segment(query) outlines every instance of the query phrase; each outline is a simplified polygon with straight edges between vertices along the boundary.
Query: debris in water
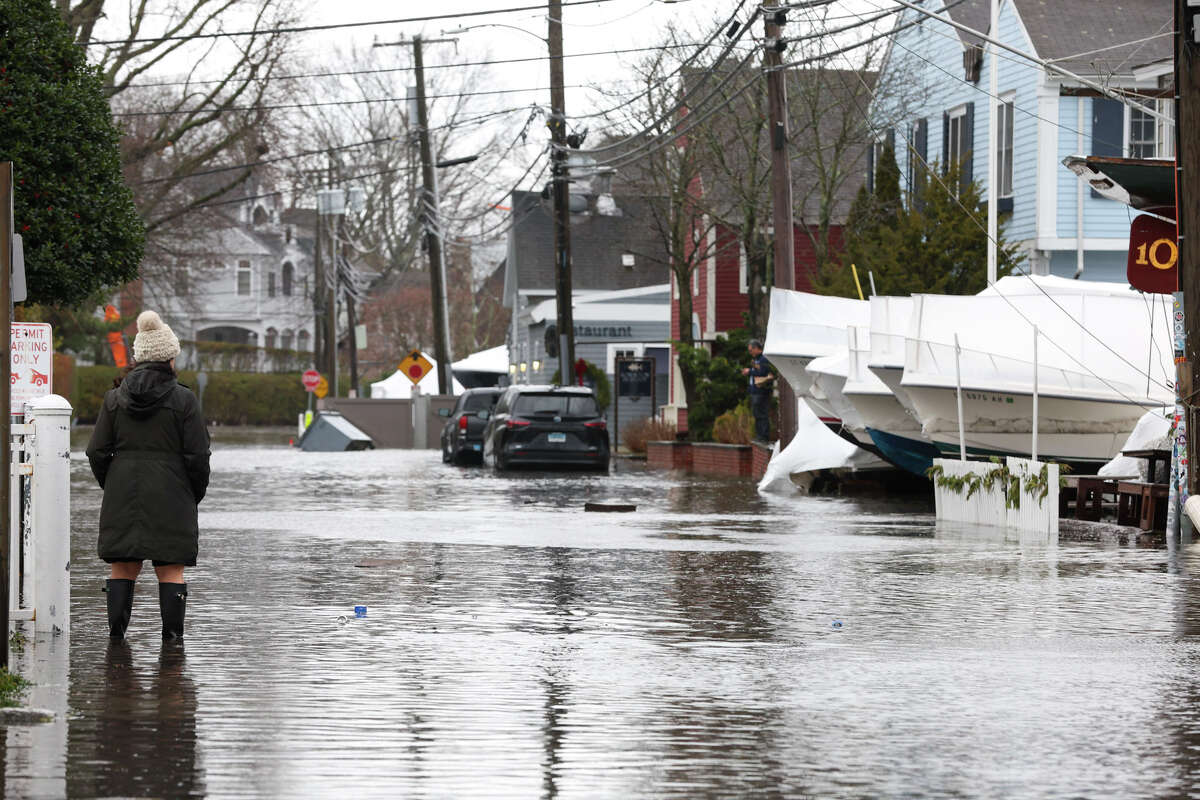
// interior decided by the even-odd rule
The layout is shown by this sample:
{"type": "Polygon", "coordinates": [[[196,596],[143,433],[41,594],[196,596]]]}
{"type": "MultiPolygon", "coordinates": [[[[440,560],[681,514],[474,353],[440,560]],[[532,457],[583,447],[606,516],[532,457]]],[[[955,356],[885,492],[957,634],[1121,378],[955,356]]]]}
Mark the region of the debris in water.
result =
{"type": "Polygon", "coordinates": [[[831,626],[835,629],[842,629],[843,625],[842,621],[838,620],[834,620],[831,626]]]}
{"type": "Polygon", "coordinates": [[[367,616],[367,607],[364,605],[356,605],[354,608],[354,613],[356,618],[363,618],[367,616]]]}
{"type": "Polygon", "coordinates": [[[585,502],[584,510],[587,512],[609,512],[624,513],[635,512],[638,507],[634,504],[604,503],[585,502]]]}

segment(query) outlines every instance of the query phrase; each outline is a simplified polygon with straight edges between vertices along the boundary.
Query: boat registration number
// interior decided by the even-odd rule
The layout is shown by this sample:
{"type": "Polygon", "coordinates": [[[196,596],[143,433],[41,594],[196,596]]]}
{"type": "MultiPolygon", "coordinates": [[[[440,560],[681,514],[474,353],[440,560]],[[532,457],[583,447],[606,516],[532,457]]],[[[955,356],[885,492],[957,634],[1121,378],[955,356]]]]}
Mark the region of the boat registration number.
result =
{"type": "Polygon", "coordinates": [[[559,443],[565,443],[566,439],[566,434],[562,432],[553,432],[547,434],[547,441],[552,444],[559,443]]]}

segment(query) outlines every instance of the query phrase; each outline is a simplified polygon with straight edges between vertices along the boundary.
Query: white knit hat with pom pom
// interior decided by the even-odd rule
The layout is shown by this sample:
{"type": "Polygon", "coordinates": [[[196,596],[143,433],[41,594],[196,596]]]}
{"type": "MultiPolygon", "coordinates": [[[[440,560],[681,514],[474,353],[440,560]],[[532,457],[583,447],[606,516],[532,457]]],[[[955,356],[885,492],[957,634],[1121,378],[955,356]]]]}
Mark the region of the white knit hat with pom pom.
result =
{"type": "Polygon", "coordinates": [[[134,342],[134,359],[136,363],[168,361],[178,356],[180,352],[179,340],[168,325],[166,325],[155,311],[145,310],[137,318],[137,332],[134,342]]]}

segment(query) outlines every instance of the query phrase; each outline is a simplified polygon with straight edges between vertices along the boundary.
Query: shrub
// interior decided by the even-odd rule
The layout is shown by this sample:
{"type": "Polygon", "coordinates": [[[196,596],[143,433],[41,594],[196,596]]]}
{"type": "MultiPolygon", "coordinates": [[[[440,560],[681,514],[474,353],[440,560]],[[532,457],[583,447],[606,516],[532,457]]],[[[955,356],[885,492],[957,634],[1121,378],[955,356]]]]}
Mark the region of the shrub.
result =
{"type": "MultiPolygon", "coordinates": [[[[296,374],[272,374],[225,372],[209,372],[203,399],[204,416],[208,421],[228,425],[292,425],[307,405],[307,396],[296,374]]],[[[110,388],[119,371],[116,367],[95,366],[78,368],[76,388],[72,401],[77,419],[89,423],[95,421],[105,392],[110,388]]],[[[180,382],[196,391],[196,372],[183,370],[180,374],[180,382]]]]}
{"type": "Polygon", "coordinates": [[[673,441],[676,437],[676,424],[669,422],[665,422],[653,417],[646,417],[621,428],[620,433],[621,441],[630,452],[637,453],[645,453],[647,441],[673,441]]]}
{"type": "Polygon", "coordinates": [[[747,402],[742,402],[737,407],[720,415],[714,420],[712,437],[714,441],[727,444],[750,444],[754,435],[754,419],[747,402]]]}

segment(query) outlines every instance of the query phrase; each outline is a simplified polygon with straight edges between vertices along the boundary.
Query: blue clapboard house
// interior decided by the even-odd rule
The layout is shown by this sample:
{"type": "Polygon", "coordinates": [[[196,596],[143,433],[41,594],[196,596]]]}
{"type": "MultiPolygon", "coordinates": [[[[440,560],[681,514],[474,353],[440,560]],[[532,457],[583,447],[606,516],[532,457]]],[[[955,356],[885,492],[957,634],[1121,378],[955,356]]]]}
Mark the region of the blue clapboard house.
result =
{"type": "Polygon", "coordinates": [[[1001,0],[997,39],[1044,62],[1040,64],[1001,49],[993,63],[980,38],[948,24],[949,19],[975,31],[988,32],[989,0],[923,0],[937,18],[906,8],[899,17],[883,58],[877,91],[869,113],[874,147],[870,167],[886,140],[894,144],[905,190],[925,166],[961,162],[965,179],[974,179],[986,190],[990,157],[999,159],[998,197],[1003,231],[1009,241],[1020,242],[1032,273],[1124,282],[1131,213],[1129,207],[1096,194],[1061,164],[1069,154],[1173,159],[1174,128],[1142,110],[1154,109],[1173,120],[1172,5],[1162,0],[1123,0],[1120,4],[1083,0],[1001,0]],[[1056,71],[1057,67],[1136,97],[1133,105],[1111,99],[1056,71]],[[1000,125],[994,154],[988,152],[988,112],[994,105],[1000,125]],[[989,96],[989,70],[998,69],[998,96],[989,96]]]}

